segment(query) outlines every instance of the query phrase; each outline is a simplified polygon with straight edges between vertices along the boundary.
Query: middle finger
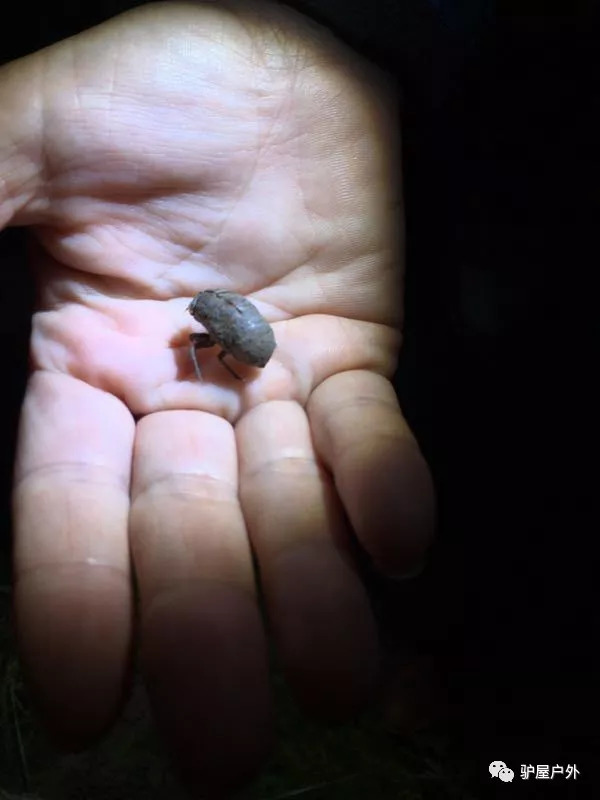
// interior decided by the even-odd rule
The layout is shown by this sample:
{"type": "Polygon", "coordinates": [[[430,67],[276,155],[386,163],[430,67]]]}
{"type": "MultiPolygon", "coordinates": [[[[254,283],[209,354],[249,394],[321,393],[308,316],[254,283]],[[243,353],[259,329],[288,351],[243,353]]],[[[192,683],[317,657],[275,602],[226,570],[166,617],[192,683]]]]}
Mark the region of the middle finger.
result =
{"type": "Polygon", "coordinates": [[[269,701],[266,644],[255,592],[251,553],[237,496],[237,460],[234,433],[229,423],[208,413],[193,411],[166,411],[147,416],[138,423],[134,453],[130,531],[133,558],[140,591],[142,644],[142,665],[153,709],[189,782],[218,786],[242,782],[256,767],[269,743],[269,701]]]}

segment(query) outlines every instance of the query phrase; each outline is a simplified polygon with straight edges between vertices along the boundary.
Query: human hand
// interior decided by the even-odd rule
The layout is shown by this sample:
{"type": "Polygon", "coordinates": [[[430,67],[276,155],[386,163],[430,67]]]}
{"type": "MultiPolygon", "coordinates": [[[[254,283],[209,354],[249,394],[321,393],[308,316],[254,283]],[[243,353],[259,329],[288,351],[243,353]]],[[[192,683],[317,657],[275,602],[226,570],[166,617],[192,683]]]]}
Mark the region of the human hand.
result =
{"type": "Polygon", "coordinates": [[[130,673],[134,633],[139,622],[141,666],[156,717],[190,782],[216,787],[236,784],[254,769],[268,748],[270,734],[267,654],[252,559],[256,557],[270,625],[289,683],[304,706],[315,713],[343,717],[361,706],[378,667],[376,628],[347,543],[353,535],[382,571],[408,573],[423,557],[433,530],[433,493],[429,473],[389,383],[400,348],[402,259],[399,172],[393,97],[380,75],[300,16],[268,4],[152,4],[0,69],[0,223],[32,227],[39,300],[31,341],[32,373],[23,407],[15,476],[15,613],[22,660],[40,710],[50,730],[70,746],[84,746],[99,737],[117,717],[130,673]],[[184,309],[197,290],[224,287],[251,297],[274,329],[278,349],[263,371],[234,364],[247,381],[234,381],[210,351],[202,351],[204,383],[195,379],[188,351],[189,332],[199,329],[184,309]]]}

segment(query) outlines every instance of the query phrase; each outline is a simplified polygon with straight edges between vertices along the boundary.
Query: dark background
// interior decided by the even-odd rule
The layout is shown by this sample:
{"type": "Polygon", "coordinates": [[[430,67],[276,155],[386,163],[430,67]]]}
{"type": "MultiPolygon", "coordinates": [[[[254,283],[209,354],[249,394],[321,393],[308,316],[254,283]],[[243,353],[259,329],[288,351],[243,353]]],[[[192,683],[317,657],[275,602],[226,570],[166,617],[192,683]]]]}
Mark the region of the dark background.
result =
{"type": "MultiPolygon", "coordinates": [[[[600,782],[597,724],[600,709],[597,587],[598,553],[597,345],[598,296],[593,287],[598,267],[595,196],[598,192],[598,9],[592,1],[565,3],[563,12],[541,2],[498,3],[472,0],[310,0],[289,3],[327,26],[363,54],[398,76],[403,92],[404,165],[408,224],[407,340],[395,385],[435,475],[440,505],[439,539],[424,578],[406,585],[373,587],[387,628],[408,631],[422,652],[433,654],[465,740],[465,757],[476,763],[576,763],[582,774],[579,785],[600,782]]],[[[16,420],[26,372],[29,292],[21,231],[8,230],[0,236],[0,261],[3,267],[0,300],[8,413],[0,430],[1,473],[0,546],[8,551],[10,478],[16,420]]],[[[21,1],[0,32],[0,61],[6,62],[91,26],[137,3],[64,1],[38,8],[21,1]]],[[[542,783],[545,794],[560,787],[542,783]]],[[[559,796],[570,796],[563,781],[559,796]]]]}

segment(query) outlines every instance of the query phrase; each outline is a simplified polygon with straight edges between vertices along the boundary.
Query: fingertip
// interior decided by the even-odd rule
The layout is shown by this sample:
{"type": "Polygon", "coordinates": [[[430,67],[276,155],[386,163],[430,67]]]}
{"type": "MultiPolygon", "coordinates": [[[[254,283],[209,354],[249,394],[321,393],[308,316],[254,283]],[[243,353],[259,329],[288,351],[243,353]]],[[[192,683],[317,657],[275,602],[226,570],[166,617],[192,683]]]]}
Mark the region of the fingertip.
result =
{"type": "Polygon", "coordinates": [[[19,578],[15,588],[15,618],[19,651],[23,673],[33,709],[40,723],[56,747],[65,752],[76,752],[86,749],[101,739],[113,724],[124,702],[131,675],[131,636],[132,614],[131,598],[123,577],[112,570],[76,566],[42,576],[34,572],[19,578]]]}
{"type": "Polygon", "coordinates": [[[379,665],[379,644],[377,628],[367,597],[356,575],[344,558],[327,543],[300,544],[278,557],[276,566],[267,577],[265,588],[270,617],[285,676],[292,692],[303,711],[311,717],[327,722],[339,722],[353,718],[368,704],[376,685],[379,665]]]}
{"type": "Polygon", "coordinates": [[[176,769],[183,783],[198,796],[215,798],[227,796],[247,783],[261,767],[272,746],[272,727],[266,646],[258,607],[247,592],[215,582],[172,590],[152,604],[145,616],[142,631],[142,663],[151,706],[176,769]]]}
{"type": "Polygon", "coordinates": [[[403,416],[391,384],[381,376],[363,372],[356,372],[337,376],[316,389],[309,406],[309,415],[318,452],[334,477],[336,487],[358,541],[379,569],[389,575],[409,575],[416,571],[424,560],[434,536],[436,521],[435,493],[431,473],[416,440],[403,416]]]}
{"type": "Polygon", "coordinates": [[[378,568],[385,574],[397,580],[407,580],[420,576],[427,563],[429,550],[434,539],[436,524],[436,508],[434,487],[428,467],[415,445],[404,450],[401,446],[391,450],[386,463],[382,466],[376,485],[370,484],[368,490],[371,501],[364,506],[370,517],[364,514],[362,508],[357,508],[354,516],[362,540],[378,568]]]}

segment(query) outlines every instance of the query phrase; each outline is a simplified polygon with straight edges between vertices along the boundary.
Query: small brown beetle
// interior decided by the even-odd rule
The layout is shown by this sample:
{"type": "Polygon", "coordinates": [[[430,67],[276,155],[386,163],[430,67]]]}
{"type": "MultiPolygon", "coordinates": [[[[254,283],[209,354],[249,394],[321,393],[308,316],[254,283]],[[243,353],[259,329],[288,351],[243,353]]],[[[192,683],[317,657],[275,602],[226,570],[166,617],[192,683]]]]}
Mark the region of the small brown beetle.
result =
{"type": "Polygon", "coordinates": [[[223,359],[229,354],[242,363],[263,368],[271,357],[276,345],[272,328],[250,301],[243,296],[225,289],[204,290],[195,296],[187,308],[190,314],[207,329],[207,333],[190,333],[190,353],[198,379],[203,380],[196,354],[197,349],[217,345],[222,348],[218,357],[226,369],[238,380],[243,380],[223,359]]]}

